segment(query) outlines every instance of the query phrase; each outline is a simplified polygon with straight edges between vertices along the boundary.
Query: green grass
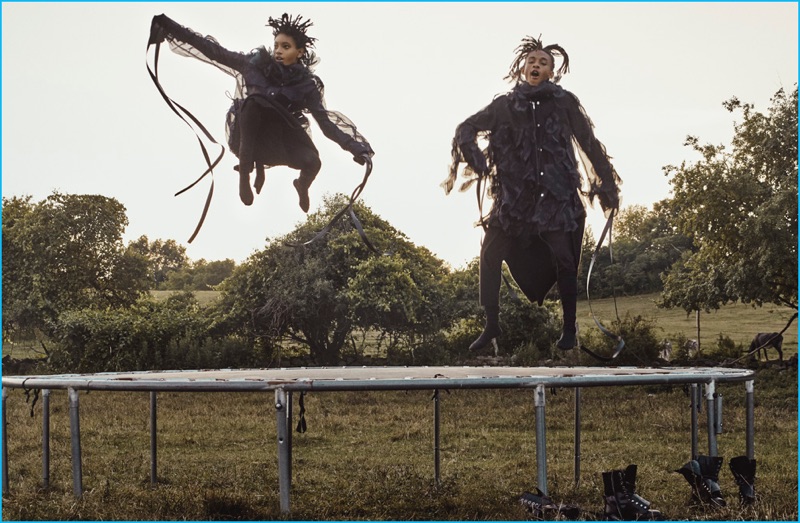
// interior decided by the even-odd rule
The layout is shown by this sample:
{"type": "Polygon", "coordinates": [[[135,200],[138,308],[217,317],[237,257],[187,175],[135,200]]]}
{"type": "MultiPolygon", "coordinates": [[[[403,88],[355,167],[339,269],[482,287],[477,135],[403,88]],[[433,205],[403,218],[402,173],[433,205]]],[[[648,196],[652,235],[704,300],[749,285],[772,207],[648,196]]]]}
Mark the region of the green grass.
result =
{"type": "MultiPolygon", "coordinates": [[[[80,394],[84,496],[76,500],[72,494],[68,403],[65,391],[53,391],[51,398],[51,488],[41,489],[41,402],[32,410],[22,391],[13,388],[7,401],[10,495],[3,497],[3,520],[286,520],[279,512],[276,424],[273,393],[161,393],[158,397],[158,485],[149,485],[149,394],[96,391],[80,394]]],[[[528,517],[517,501],[521,492],[535,488],[537,473],[533,392],[528,390],[455,390],[441,393],[441,485],[434,485],[432,392],[428,391],[309,393],[305,399],[308,432],[293,435],[292,520],[524,520],[528,517]]],[[[744,385],[722,383],[717,389],[724,394],[724,432],[718,436],[719,453],[726,459],[719,481],[730,506],[719,510],[690,504],[690,486],[674,471],[691,457],[689,400],[680,387],[615,387],[583,389],[581,475],[577,487],[573,477],[574,391],[570,389],[547,390],[547,456],[549,493],[556,501],[580,505],[585,520],[596,519],[603,508],[601,472],[635,463],[639,466],[638,493],[673,520],[797,520],[797,371],[763,368],[756,379],[755,431],[758,504],[742,510],[726,461],[745,452],[744,385]]],[[[705,411],[700,417],[700,453],[705,451],[705,411]]]]}
{"type": "MultiPolygon", "coordinates": [[[[214,290],[206,290],[202,291],[192,291],[201,307],[205,307],[214,301],[220,296],[221,292],[214,290]]],[[[152,297],[157,301],[161,301],[178,291],[162,290],[152,290],[149,291],[151,298],[152,297]]]]}
{"type": "MultiPolygon", "coordinates": [[[[717,346],[717,339],[721,333],[747,349],[754,336],[760,332],[780,332],[795,311],[789,308],[766,304],[762,307],[755,307],[745,304],[738,303],[726,305],[710,313],[700,312],[700,346],[712,348],[717,346]]],[[[617,297],[616,309],[621,317],[628,313],[654,319],[663,339],[675,340],[677,333],[683,334],[687,339],[697,339],[696,320],[695,312],[689,315],[682,309],[658,309],[655,304],[659,294],[617,297]]],[[[593,311],[603,325],[607,327],[616,317],[614,299],[592,299],[591,306],[593,311]]],[[[578,321],[580,329],[585,332],[596,327],[589,308],[589,304],[586,300],[578,302],[578,321]]],[[[784,358],[797,352],[798,326],[796,322],[784,332],[784,358]]],[[[777,359],[777,353],[770,347],[769,359],[777,359]]]]}

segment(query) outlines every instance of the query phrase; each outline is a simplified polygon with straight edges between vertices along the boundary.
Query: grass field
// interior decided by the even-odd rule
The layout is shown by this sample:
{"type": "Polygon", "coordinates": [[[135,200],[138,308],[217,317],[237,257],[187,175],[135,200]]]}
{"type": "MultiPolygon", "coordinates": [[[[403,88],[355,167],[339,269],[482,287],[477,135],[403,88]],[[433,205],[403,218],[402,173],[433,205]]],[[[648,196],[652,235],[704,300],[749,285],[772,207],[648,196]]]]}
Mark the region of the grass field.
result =
{"type": "MultiPolygon", "coordinates": [[[[273,393],[160,393],[158,413],[158,484],[150,485],[149,394],[97,391],[80,395],[84,496],[73,497],[70,452],[69,409],[66,391],[51,393],[51,426],[50,487],[42,489],[42,403],[32,407],[22,390],[12,389],[7,400],[10,494],[3,497],[3,520],[525,520],[527,515],[517,501],[520,494],[536,486],[536,449],[533,392],[529,390],[454,390],[441,393],[441,484],[433,483],[433,405],[430,391],[310,393],[305,400],[308,432],[293,435],[291,514],[288,518],[279,512],[276,425],[273,393]]],[[[797,520],[797,371],[770,367],[761,369],[756,379],[755,436],[758,504],[743,509],[737,502],[738,490],[727,467],[728,459],[745,453],[744,385],[720,384],[717,391],[724,395],[724,432],[718,436],[719,454],[726,459],[719,480],[729,507],[718,509],[690,503],[690,487],[675,470],[690,458],[690,402],[680,386],[586,388],[582,395],[581,474],[577,486],[574,481],[574,390],[547,390],[547,453],[549,494],[555,501],[579,505],[582,521],[600,518],[603,507],[601,472],[635,463],[640,468],[636,491],[671,520],[797,520]]],[[[705,452],[705,411],[700,419],[699,453],[705,452]]]]}
{"type": "MultiPolygon", "coordinates": [[[[532,391],[450,391],[441,395],[441,484],[433,483],[433,418],[431,392],[310,393],[306,398],[308,433],[293,435],[292,515],[288,518],[279,512],[276,430],[273,393],[159,393],[158,448],[158,484],[150,485],[149,394],[96,391],[80,394],[84,497],[77,499],[72,494],[69,409],[65,391],[51,392],[50,488],[42,484],[42,411],[20,389],[10,389],[6,407],[10,494],[3,496],[3,520],[523,520],[529,517],[517,502],[520,492],[536,488],[535,422],[532,391]]],[[[547,390],[547,427],[548,491],[555,501],[579,505],[582,520],[602,519],[602,471],[639,465],[637,492],[672,520],[798,520],[797,370],[762,365],[755,380],[756,401],[755,420],[758,504],[742,509],[726,461],[744,453],[744,387],[740,384],[720,384],[724,399],[724,432],[718,436],[720,455],[726,459],[719,481],[729,505],[721,510],[690,503],[690,486],[674,471],[690,458],[690,401],[680,387],[603,387],[583,390],[582,402],[581,475],[577,486],[574,481],[574,390],[547,390]]],[[[746,347],[756,331],[781,331],[792,310],[731,305],[701,317],[701,345],[714,345],[720,331],[746,347]]],[[[678,333],[694,339],[695,319],[682,312],[656,309],[653,295],[618,299],[619,312],[653,317],[667,339],[678,333]]],[[[593,300],[592,307],[604,323],[615,317],[612,300],[593,300]]],[[[578,302],[581,329],[593,328],[587,302],[578,302]]],[[[795,325],[785,333],[787,354],[797,351],[797,330],[795,325]]],[[[700,419],[700,453],[705,453],[705,411],[700,419]]],[[[201,296],[205,304],[216,298],[212,291],[201,296]]]]}
{"type": "MultiPolygon", "coordinates": [[[[755,307],[745,304],[729,304],[709,313],[700,312],[700,347],[715,347],[718,338],[721,333],[747,349],[754,336],[760,332],[780,332],[795,311],[789,308],[767,304],[762,307],[755,307]]],[[[622,318],[627,312],[633,316],[638,315],[655,320],[657,328],[665,339],[674,340],[678,332],[689,339],[697,339],[696,318],[695,312],[689,315],[682,309],[658,309],[655,304],[659,294],[644,295],[621,297],[616,300],[616,309],[622,318]]],[[[607,326],[616,318],[614,299],[592,299],[591,304],[592,310],[601,322],[607,326]]],[[[785,331],[783,348],[785,357],[797,353],[798,326],[797,321],[785,331]]],[[[578,301],[578,322],[582,331],[596,328],[589,307],[589,301],[578,301]]],[[[770,359],[777,359],[777,353],[770,348],[770,359]]]]}

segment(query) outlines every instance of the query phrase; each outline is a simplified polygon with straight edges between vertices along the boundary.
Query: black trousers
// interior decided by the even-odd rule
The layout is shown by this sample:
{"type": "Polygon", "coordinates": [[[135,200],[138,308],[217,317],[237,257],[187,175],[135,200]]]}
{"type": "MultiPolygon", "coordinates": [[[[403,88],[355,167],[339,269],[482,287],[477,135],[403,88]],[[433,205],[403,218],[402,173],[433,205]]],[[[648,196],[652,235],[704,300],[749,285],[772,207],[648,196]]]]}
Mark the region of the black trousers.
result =
{"type": "Polygon", "coordinates": [[[318,151],[306,132],[291,114],[262,97],[254,96],[245,100],[238,116],[239,124],[240,141],[237,153],[240,160],[240,172],[249,174],[256,164],[269,166],[284,165],[301,171],[300,176],[309,186],[322,167],[318,151]]]}
{"type": "Polygon", "coordinates": [[[486,231],[480,252],[480,304],[485,307],[499,306],[499,291],[501,283],[501,273],[503,260],[507,263],[514,279],[526,296],[533,302],[541,303],[550,288],[557,282],[563,298],[564,294],[576,296],[568,301],[575,301],[577,294],[577,277],[584,226],[584,220],[580,220],[577,231],[562,231],[542,233],[532,237],[527,243],[518,237],[509,235],[497,227],[489,227],[486,231]]]}

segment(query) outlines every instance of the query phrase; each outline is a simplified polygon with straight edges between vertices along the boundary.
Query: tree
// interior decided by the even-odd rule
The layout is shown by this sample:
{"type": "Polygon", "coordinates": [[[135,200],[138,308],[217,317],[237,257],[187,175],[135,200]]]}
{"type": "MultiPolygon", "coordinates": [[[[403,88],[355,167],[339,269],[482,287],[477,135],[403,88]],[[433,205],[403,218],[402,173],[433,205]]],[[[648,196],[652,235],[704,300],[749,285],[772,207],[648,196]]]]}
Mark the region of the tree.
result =
{"type": "Polygon", "coordinates": [[[797,308],[797,207],[798,128],[797,111],[798,93],[796,84],[794,91],[788,95],[781,89],[772,98],[770,107],[766,114],[754,111],[753,106],[733,98],[722,105],[730,112],[742,112],[742,121],[735,125],[730,151],[723,145],[701,145],[698,138],[689,135],[685,143],[703,156],[698,162],[665,167],[665,174],[671,178],[674,196],[669,205],[675,216],[675,223],[680,231],[693,239],[694,250],[682,258],[664,278],[665,289],[661,306],[681,307],[688,311],[717,309],[722,304],[737,300],[759,306],[766,302],[797,308]]]}
{"type": "Polygon", "coordinates": [[[55,192],[43,201],[34,204],[29,197],[3,198],[3,337],[23,332],[30,336],[37,330],[49,336],[59,314],[71,309],[123,307],[132,304],[146,288],[146,259],[122,244],[122,234],[128,222],[124,206],[114,199],[98,195],[66,195],[55,192]]]}
{"type": "Polygon", "coordinates": [[[190,263],[185,248],[172,239],[166,240],[157,239],[152,242],[148,240],[147,236],[143,235],[130,244],[131,248],[148,259],[150,264],[149,274],[153,289],[165,288],[165,283],[172,273],[188,268],[190,263]]]}
{"type": "Polygon", "coordinates": [[[236,266],[235,262],[231,259],[212,261],[209,262],[202,258],[198,260],[190,263],[186,266],[169,273],[160,288],[171,290],[212,290],[224,280],[232,274],[236,266]]]}
{"type": "MultiPolygon", "coordinates": [[[[654,203],[652,210],[638,204],[622,209],[614,223],[613,234],[613,264],[607,244],[600,248],[595,263],[590,284],[591,297],[607,297],[615,293],[630,295],[658,292],[664,287],[660,275],[668,270],[692,245],[691,239],[680,232],[674,224],[668,199],[654,203]]],[[[594,242],[585,240],[582,250],[582,288],[584,288],[590,260],[594,250],[594,242]]]]}
{"type": "Polygon", "coordinates": [[[377,337],[376,342],[388,344],[390,349],[404,348],[413,350],[416,339],[431,335],[446,325],[449,319],[445,305],[447,301],[440,282],[447,273],[446,266],[426,249],[415,246],[406,237],[360,203],[354,207],[369,240],[381,254],[373,253],[347,218],[338,220],[326,235],[307,245],[298,245],[312,238],[348,201],[340,195],[325,200],[323,210],[309,216],[308,220],[286,236],[275,240],[237,267],[232,275],[220,285],[222,294],[216,305],[218,328],[246,336],[254,342],[273,344],[285,338],[308,348],[312,359],[318,364],[338,364],[345,346],[358,348],[355,332],[371,332],[377,337]]]}

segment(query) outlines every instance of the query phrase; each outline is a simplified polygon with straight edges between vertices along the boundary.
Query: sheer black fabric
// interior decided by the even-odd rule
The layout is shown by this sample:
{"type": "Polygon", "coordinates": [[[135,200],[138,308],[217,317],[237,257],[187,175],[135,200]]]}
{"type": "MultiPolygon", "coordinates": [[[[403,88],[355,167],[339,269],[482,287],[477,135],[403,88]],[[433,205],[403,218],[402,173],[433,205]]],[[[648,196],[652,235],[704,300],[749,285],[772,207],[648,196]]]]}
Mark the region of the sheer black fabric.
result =
{"type": "Polygon", "coordinates": [[[311,144],[309,122],[304,113],[311,113],[324,135],[357,158],[366,155],[371,157],[374,153],[368,142],[349,119],[340,113],[326,109],[324,98],[324,85],[311,69],[300,62],[286,66],[275,61],[270,51],[262,46],[248,53],[230,51],[224,48],[212,36],[204,36],[177,23],[164,15],[154,17],[152,30],[168,41],[172,50],[180,55],[193,57],[215,66],[236,79],[236,86],[232,105],[226,116],[226,131],[228,144],[232,152],[239,158],[240,130],[237,118],[245,101],[257,103],[264,108],[265,122],[254,139],[258,144],[255,156],[257,162],[267,167],[278,165],[295,165],[302,162],[297,156],[317,149],[311,144]]]}
{"type": "Polygon", "coordinates": [[[463,173],[466,180],[459,189],[463,191],[472,186],[480,176],[487,176],[489,194],[493,200],[492,209],[480,219],[483,225],[499,227],[511,236],[528,236],[551,231],[576,231],[586,216],[581,195],[592,201],[596,195],[607,213],[618,206],[618,186],[622,183],[610,162],[603,145],[595,138],[592,124],[576,96],[550,81],[537,86],[519,82],[509,93],[498,96],[486,107],[459,125],[454,139],[450,175],[443,185],[447,193],[454,188],[461,162],[466,163],[463,173]],[[478,144],[479,139],[488,139],[488,147],[482,151],[478,144]],[[580,176],[581,169],[585,174],[585,180],[580,176]]]}

